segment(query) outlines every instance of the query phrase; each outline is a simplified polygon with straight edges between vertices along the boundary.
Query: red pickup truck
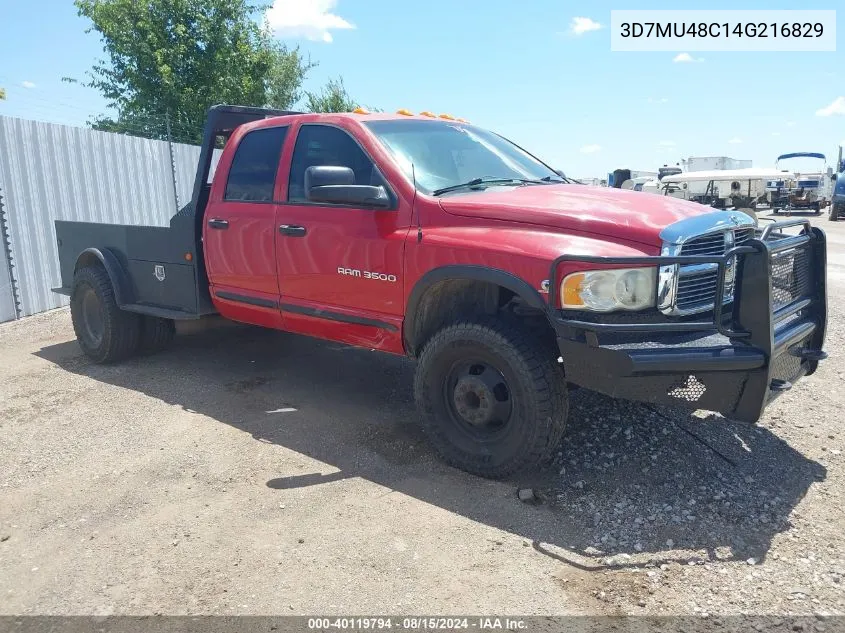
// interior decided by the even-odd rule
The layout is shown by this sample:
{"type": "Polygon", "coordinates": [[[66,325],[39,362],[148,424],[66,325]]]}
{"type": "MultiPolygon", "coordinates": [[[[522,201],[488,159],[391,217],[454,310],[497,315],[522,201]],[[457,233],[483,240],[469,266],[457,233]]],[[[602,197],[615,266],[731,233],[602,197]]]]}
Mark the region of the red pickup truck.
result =
{"type": "Polygon", "coordinates": [[[169,227],[125,226],[56,221],[62,285],[54,290],[69,295],[75,333],[84,352],[96,362],[110,362],[169,343],[176,321],[218,314],[236,321],[314,336],[418,359],[414,388],[424,430],[446,461],[482,476],[500,477],[547,459],[560,441],[567,416],[569,386],[576,385],[622,398],[712,410],[749,423],[758,420],[767,404],[822,361],[826,320],[825,235],[803,219],[758,226],[747,214],[636,192],[578,185],[502,136],[445,115],[375,114],[305,114],[220,105],[209,110],[192,202],[173,217],[169,227]],[[224,148],[209,183],[214,147],[224,148]]]}

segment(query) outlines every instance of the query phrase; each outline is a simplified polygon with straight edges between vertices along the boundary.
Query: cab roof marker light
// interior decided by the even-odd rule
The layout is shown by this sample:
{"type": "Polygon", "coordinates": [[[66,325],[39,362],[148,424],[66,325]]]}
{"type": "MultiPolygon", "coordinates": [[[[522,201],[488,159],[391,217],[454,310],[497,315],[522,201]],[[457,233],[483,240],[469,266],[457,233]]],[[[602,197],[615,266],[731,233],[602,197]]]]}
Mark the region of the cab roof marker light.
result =
{"type": "Polygon", "coordinates": [[[407,116],[413,116],[413,113],[407,109],[404,108],[397,110],[396,114],[407,116]]]}
{"type": "Polygon", "coordinates": [[[353,113],[367,115],[371,113],[368,110],[364,108],[359,106],[353,110],[353,113]]]}
{"type": "Polygon", "coordinates": [[[455,120],[455,117],[451,116],[453,115],[445,114],[440,114],[439,117],[440,118],[448,120],[455,120]]]}
{"type": "Polygon", "coordinates": [[[463,118],[457,118],[456,121],[459,122],[464,123],[468,123],[470,122],[463,118]]]}
{"type": "Polygon", "coordinates": [[[422,111],[420,112],[420,116],[424,116],[432,118],[436,118],[436,116],[433,112],[429,111],[425,110],[427,111],[422,111]]]}

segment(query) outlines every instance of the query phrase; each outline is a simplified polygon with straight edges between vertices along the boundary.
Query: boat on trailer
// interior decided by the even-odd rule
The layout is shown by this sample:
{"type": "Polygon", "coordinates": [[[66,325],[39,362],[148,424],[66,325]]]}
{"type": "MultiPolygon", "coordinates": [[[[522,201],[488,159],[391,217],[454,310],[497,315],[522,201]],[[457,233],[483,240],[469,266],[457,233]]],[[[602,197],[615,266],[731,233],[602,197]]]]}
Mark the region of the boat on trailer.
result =
{"type": "Polygon", "coordinates": [[[800,158],[808,158],[822,160],[822,165],[820,171],[795,171],[792,179],[782,178],[775,178],[767,182],[766,187],[770,206],[774,212],[798,210],[811,210],[818,214],[830,204],[831,194],[829,190],[830,170],[827,169],[827,160],[825,154],[814,152],[793,152],[778,156],[776,162],[776,169],[782,161],[800,158]]]}

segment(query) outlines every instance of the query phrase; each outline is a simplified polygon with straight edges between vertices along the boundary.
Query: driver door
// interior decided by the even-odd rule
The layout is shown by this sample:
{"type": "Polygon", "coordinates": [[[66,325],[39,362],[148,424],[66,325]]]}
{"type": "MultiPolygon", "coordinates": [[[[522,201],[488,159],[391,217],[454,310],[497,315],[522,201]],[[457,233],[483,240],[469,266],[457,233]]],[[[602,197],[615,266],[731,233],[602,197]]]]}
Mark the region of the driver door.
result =
{"type": "Polygon", "coordinates": [[[299,126],[293,151],[287,189],[287,201],[276,207],[276,256],[282,310],[286,329],[301,330],[326,338],[383,349],[401,348],[401,326],[404,309],[403,264],[404,243],[410,229],[411,207],[399,202],[370,156],[348,132],[336,126],[323,124],[304,124],[299,126]],[[317,165],[348,167],[353,171],[356,185],[380,185],[385,187],[393,204],[387,209],[308,201],[304,185],[306,168],[317,165]]]}

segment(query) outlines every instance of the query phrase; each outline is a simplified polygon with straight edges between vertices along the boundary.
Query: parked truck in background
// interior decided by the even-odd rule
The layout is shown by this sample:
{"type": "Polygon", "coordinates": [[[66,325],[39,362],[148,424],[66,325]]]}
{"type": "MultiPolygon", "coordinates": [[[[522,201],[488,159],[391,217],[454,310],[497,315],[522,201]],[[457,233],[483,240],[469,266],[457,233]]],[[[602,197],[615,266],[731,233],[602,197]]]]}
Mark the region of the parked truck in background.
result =
{"type": "Polygon", "coordinates": [[[830,221],[836,221],[841,218],[845,218],[845,160],[843,156],[842,146],[840,146],[837,161],[837,172],[834,177],[833,187],[829,217],[830,221]]]}
{"type": "Polygon", "coordinates": [[[423,429],[447,462],[482,476],[501,477],[550,457],[563,437],[571,384],[620,398],[714,410],[741,421],[756,422],[769,402],[819,365],[826,326],[825,235],[805,220],[790,220],[758,229],[749,215],[636,192],[573,185],[552,168],[499,135],[445,115],[375,114],[303,114],[221,105],[209,111],[191,203],[174,216],[166,228],[56,221],[62,286],[55,291],[70,295],[73,326],[82,350],[95,362],[119,361],[141,350],[163,348],[173,336],[173,321],[210,315],[416,358],[414,390],[423,429]],[[214,176],[209,179],[213,150],[224,145],[214,176]]]}

